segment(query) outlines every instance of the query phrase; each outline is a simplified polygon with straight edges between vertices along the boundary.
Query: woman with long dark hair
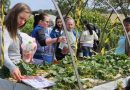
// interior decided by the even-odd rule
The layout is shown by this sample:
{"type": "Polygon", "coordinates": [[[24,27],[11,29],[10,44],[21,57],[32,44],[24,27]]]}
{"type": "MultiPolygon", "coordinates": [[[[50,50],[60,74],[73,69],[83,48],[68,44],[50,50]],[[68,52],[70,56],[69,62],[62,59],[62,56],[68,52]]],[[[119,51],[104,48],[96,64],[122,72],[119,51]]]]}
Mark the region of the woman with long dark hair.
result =
{"type": "MultiPolygon", "coordinates": [[[[57,38],[58,39],[61,35],[62,37],[63,31],[63,26],[61,18],[58,16],[57,17],[55,21],[55,25],[50,35],[52,39],[53,38],[57,38]]],[[[54,46],[54,50],[55,52],[54,53],[57,60],[60,60],[64,58],[66,54],[63,54],[61,49],[59,47],[59,42],[56,42],[54,46]]]]}

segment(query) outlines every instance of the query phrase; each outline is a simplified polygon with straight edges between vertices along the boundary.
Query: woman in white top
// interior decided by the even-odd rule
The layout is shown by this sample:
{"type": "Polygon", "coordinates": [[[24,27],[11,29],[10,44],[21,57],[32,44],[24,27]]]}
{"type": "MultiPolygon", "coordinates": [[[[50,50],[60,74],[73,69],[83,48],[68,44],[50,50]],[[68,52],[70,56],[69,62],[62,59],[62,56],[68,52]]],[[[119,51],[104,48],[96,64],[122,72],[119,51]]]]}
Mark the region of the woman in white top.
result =
{"type": "Polygon", "coordinates": [[[95,31],[93,30],[92,29],[90,25],[91,24],[86,23],[88,24],[85,24],[85,31],[83,31],[80,38],[80,42],[83,52],[83,56],[91,56],[92,55],[91,50],[93,48],[94,40],[98,40],[98,37],[95,31]]]}
{"type": "Polygon", "coordinates": [[[9,69],[10,73],[13,78],[17,80],[21,80],[22,78],[22,77],[19,67],[16,65],[20,62],[21,58],[20,48],[20,44],[19,33],[20,35],[19,29],[21,29],[23,27],[30,16],[31,14],[31,10],[29,6],[23,3],[17,3],[10,11],[6,17],[5,20],[4,25],[5,23],[4,38],[4,66],[9,69]]]}

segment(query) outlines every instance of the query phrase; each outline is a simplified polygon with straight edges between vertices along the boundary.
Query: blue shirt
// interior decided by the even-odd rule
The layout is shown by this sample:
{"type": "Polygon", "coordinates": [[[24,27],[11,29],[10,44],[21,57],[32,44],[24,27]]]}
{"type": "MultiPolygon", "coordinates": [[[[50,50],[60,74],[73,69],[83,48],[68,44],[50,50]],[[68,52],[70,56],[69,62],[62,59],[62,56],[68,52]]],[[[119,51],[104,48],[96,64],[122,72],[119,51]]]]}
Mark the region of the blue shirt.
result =
{"type": "Polygon", "coordinates": [[[121,36],[118,42],[118,45],[115,51],[115,54],[125,54],[125,41],[126,37],[125,36],[121,36]]]}
{"type": "Polygon", "coordinates": [[[52,57],[53,52],[53,48],[55,48],[51,45],[47,46],[46,43],[46,39],[49,38],[50,38],[51,29],[47,28],[49,29],[45,29],[41,26],[37,25],[34,29],[31,34],[31,36],[35,38],[37,43],[37,48],[36,52],[34,56],[34,58],[44,60],[44,56],[47,55],[51,55],[52,57]]]}
{"type": "Polygon", "coordinates": [[[50,35],[52,39],[53,38],[56,38],[61,36],[63,32],[62,30],[60,31],[56,29],[53,29],[50,35]]]}

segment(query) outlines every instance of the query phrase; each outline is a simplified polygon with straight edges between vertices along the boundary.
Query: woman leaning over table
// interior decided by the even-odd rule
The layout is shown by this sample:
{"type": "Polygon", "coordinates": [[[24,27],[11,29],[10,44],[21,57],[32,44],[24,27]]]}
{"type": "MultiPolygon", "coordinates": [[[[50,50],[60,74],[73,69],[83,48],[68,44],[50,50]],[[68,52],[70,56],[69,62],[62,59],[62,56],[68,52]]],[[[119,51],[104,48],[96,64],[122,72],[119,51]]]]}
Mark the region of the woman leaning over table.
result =
{"type": "MultiPolygon", "coordinates": [[[[20,46],[20,40],[19,38],[20,32],[19,28],[20,29],[23,27],[30,16],[31,14],[31,10],[29,6],[23,3],[17,3],[10,11],[6,17],[5,19],[4,26],[5,24],[4,33],[4,66],[2,67],[7,68],[4,70],[9,70],[12,77],[17,80],[21,80],[23,76],[21,74],[19,67],[17,66],[18,62],[19,64],[21,59],[20,46]]],[[[1,26],[0,29],[1,31],[1,26]]]]}

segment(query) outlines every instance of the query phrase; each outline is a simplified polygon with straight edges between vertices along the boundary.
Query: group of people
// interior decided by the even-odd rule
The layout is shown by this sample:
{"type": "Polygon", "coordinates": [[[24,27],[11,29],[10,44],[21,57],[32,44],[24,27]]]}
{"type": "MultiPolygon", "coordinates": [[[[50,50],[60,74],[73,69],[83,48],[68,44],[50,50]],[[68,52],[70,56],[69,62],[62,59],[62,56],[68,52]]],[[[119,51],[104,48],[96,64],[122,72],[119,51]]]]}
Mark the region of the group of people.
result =
{"type": "MultiPolygon", "coordinates": [[[[32,31],[31,36],[28,35],[20,31],[22,28],[24,26],[31,15],[31,10],[29,6],[23,3],[18,3],[11,9],[5,18],[4,25],[4,67],[2,68],[5,68],[9,70],[12,77],[17,80],[22,80],[20,79],[24,78],[21,74],[21,72],[18,66],[16,65],[19,64],[23,59],[23,48],[21,47],[22,43],[23,43],[29,39],[33,39],[32,42],[35,43],[33,47],[27,45],[29,49],[30,50],[34,50],[34,57],[33,55],[29,57],[30,58],[30,62],[29,60],[28,63],[31,62],[35,63],[39,62],[36,60],[39,60],[41,64],[45,63],[49,63],[49,64],[58,60],[59,60],[63,59],[66,55],[70,53],[67,42],[66,38],[66,34],[67,34],[72,50],[75,50],[77,45],[77,39],[80,44],[81,48],[83,52],[83,56],[90,56],[92,55],[91,50],[93,48],[94,40],[97,40],[98,42],[98,36],[91,26],[88,22],[84,22],[84,26],[85,30],[80,35],[75,29],[75,22],[73,18],[69,17],[65,18],[65,22],[67,30],[67,33],[64,32],[64,30],[61,18],[58,15],[55,21],[55,26],[53,27],[49,27],[50,19],[49,15],[45,13],[41,13],[34,16],[34,28],[32,31]],[[34,39],[35,37],[35,41],[34,39]],[[34,62],[33,60],[34,58],[34,62]]],[[[28,58],[29,54],[25,55],[28,58]]],[[[0,26],[0,32],[1,30],[2,26],[1,28],[0,26]]]]}

